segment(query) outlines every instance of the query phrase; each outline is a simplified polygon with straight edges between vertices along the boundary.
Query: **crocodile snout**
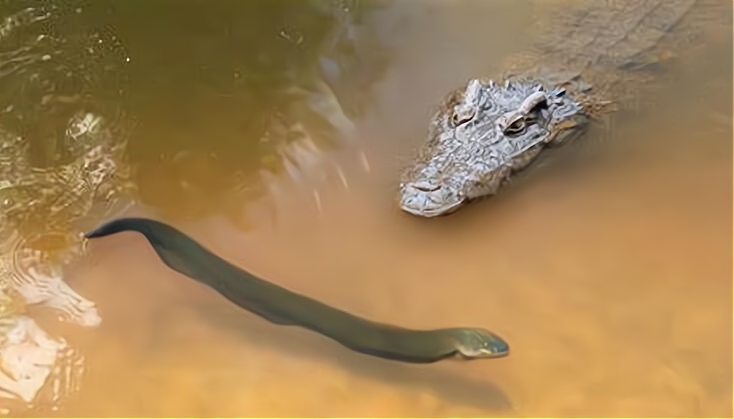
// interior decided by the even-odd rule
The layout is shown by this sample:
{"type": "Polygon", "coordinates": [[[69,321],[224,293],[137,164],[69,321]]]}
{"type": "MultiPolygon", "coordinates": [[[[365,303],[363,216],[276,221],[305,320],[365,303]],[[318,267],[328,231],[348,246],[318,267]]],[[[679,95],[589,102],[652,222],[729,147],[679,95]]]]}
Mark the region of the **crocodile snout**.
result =
{"type": "Polygon", "coordinates": [[[432,217],[446,215],[454,211],[464,203],[464,198],[450,188],[443,185],[422,181],[401,184],[400,189],[399,205],[402,210],[416,216],[425,217],[432,217]]]}

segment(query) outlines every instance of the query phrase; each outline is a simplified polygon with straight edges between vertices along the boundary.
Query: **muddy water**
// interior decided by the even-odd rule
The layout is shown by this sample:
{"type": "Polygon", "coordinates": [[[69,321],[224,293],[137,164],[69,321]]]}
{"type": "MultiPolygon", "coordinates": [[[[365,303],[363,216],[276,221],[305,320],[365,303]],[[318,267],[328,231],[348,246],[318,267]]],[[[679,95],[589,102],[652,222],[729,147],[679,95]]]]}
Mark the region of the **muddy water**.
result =
{"type": "Polygon", "coordinates": [[[502,196],[475,204],[448,218],[421,221],[397,212],[392,200],[400,161],[419,143],[432,108],[446,92],[473,75],[496,72],[500,58],[526,44],[523,28],[539,15],[532,3],[456,2],[405,2],[394,11],[405,18],[394,44],[398,52],[386,79],[377,87],[378,107],[358,125],[362,144],[333,157],[345,172],[346,186],[334,172],[312,188],[318,191],[318,205],[311,190],[284,181],[275,194],[277,218],[266,204],[250,206],[252,229],[243,232],[221,217],[180,226],[218,254],[281,285],[372,319],[419,328],[467,325],[487,326],[509,340],[513,351],[508,358],[467,363],[451,362],[427,366],[406,366],[354,354],[310,332],[271,325],[233,307],[214,292],[166,269],[140,237],[129,233],[95,243],[90,261],[75,272],[71,285],[98,303],[105,323],[94,331],[71,328],[63,333],[83,347],[89,362],[81,396],[56,414],[72,416],[449,416],[732,416],[731,145],[731,27],[706,31],[706,45],[683,55],[670,76],[638,109],[624,111],[609,127],[589,133],[602,144],[581,152],[567,164],[528,178],[502,196]]]}

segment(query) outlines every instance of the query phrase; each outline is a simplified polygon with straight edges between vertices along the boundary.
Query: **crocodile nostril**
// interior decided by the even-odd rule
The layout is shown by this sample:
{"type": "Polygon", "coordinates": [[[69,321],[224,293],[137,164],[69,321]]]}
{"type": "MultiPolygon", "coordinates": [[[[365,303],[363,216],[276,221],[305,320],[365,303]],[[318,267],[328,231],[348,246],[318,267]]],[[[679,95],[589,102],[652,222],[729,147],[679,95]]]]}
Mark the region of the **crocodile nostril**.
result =
{"type": "Polygon", "coordinates": [[[440,189],[440,186],[438,185],[431,184],[427,182],[418,182],[411,185],[416,189],[426,192],[431,192],[440,189]]]}

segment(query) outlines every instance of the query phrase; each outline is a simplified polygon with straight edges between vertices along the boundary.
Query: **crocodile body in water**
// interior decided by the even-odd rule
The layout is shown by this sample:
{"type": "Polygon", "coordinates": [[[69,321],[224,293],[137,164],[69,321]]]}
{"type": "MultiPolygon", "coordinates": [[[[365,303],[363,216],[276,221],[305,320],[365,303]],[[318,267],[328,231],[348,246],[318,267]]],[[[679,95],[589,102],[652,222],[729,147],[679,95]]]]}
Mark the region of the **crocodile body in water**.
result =
{"type": "Polygon", "coordinates": [[[725,9],[711,0],[594,0],[578,10],[564,11],[564,15],[553,19],[553,28],[536,47],[525,53],[513,56],[505,67],[509,71],[499,79],[471,79],[465,87],[450,93],[432,119],[427,139],[401,177],[398,200],[401,209],[416,216],[431,217],[450,214],[474,199],[496,194],[518,173],[527,169],[551,148],[566,143],[584,133],[589,121],[608,109],[610,104],[630,100],[652,76],[646,67],[656,62],[667,44],[678,41],[685,25],[716,8],[725,9]]]}

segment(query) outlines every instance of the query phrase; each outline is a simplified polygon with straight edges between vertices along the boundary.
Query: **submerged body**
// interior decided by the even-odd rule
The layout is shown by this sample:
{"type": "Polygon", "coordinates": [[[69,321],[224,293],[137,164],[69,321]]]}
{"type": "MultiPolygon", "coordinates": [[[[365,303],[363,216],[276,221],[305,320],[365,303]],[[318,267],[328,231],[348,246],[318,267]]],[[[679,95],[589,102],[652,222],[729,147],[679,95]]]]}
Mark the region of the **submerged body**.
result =
{"type": "Polygon", "coordinates": [[[86,238],[97,238],[125,231],[136,231],[144,235],[163,262],[173,270],[209,286],[238,306],[276,324],[298,326],[308,329],[332,339],[346,347],[357,352],[386,359],[412,363],[430,363],[452,357],[460,357],[466,359],[492,358],[508,355],[509,345],[494,333],[478,328],[449,328],[423,331],[407,329],[391,325],[373,322],[356,316],[293,292],[261,279],[233,265],[214,254],[180,231],[164,223],[144,218],[124,218],[112,221],[87,234],[86,238]]]}
{"type": "Polygon", "coordinates": [[[654,51],[694,7],[705,8],[702,0],[612,0],[602,2],[590,0],[586,9],[567,11],[553,19],[554,27],[531,51],[511,57],[506,68],[510,74],[495,80],[473,79],[465,87],[450,93],[431,121],[427,139],[411,163],[402,173],[398,197],[399,206],[404,211],[417,216],[432,217],[450,214],[474,199],[497,194],[516,174],[527,169],[550,149],[582,134],[590,119],[612,102],[624,101],[648,80],[641,70],[658,59],[654,51]]]}

